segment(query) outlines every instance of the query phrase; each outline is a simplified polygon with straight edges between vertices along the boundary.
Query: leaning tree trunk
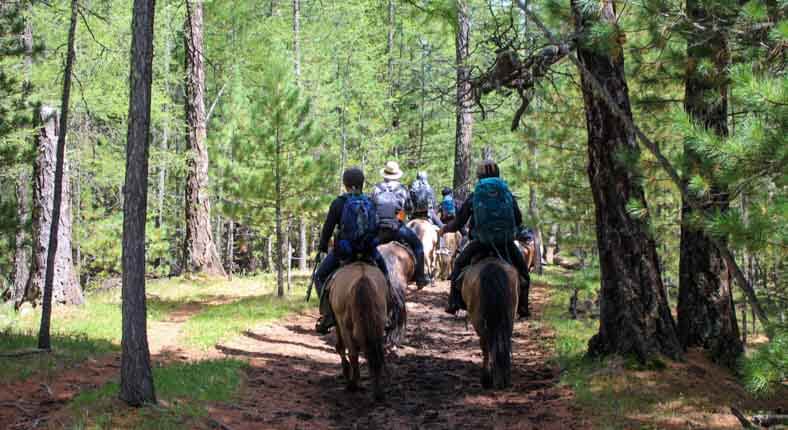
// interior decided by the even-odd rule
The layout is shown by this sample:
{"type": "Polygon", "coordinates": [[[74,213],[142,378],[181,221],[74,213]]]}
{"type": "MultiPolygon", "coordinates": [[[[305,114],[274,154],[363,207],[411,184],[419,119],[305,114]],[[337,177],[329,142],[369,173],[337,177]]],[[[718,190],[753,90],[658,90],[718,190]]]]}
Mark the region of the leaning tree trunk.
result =
{"type": "Polygon", "coordinates": [[[129,111],[126,157],[126,170],[124,192],[124,207],[122,267],[122,346],[120,398],[132,406],[156,402],[146,328],[145,274],[146,270],[145,246],[148,184],[148,172],[153,43],[155,0],[135,0],[133,7],[129,111]]]}
{"type": "Polygon", "coordinates": [[[186,231],[184,247],[184,268],[187,272],[202,273],[213,276],[226,276],[212,236],[210,221],[210,202],[208,194],[208,168],[209,162],[207,145],[204,97],[205,87],[203,40],[203,9],[201,0],[186,0],[187,10],[184,33],[186,51],[185,55],[186,69],[186,91],[187,143],[191,154],[188,160],[185,209],[186,215],[186,231]]]}
{"type": "Polygon", "coordinates": [[[457,17],[458,23],[455,40],[457,73],[456,92],[456,117],[455,150],[453,181],[453,187],[458,201],[465,201],[469,192],[472,130],[473,126],[473,118],[471,110],[473,103],[470,78],[470,69],[467,63],[470,55],[470,18],[468,12],[468,3],[464,0],[459,0],[457,6],[457,17]]]}
{"type": "MultiPolygon", "coordinates": [[[[56,184],[56,165],[59,115],[56,110],[50,107],[41,107],[39,117],[42,124],[37,137],[37,155],[34,168],[33,205],[33,254],[30,272],[24,295],[20,300],[38,303],[43,298],[51,230],[54,216],[53,207],[56,184]]],[[[52,301],[63,304],[82,304],[84,300],[73,263],[71,246],[72,232],[71,206],[68,163],[64,160],[62,173],[60,207],[53,268],[52,301]]]]}
{"type": "MultiPolygon", "coordinates": [[[[683,202],[680,249],[678,317],[678,331],[680,340],[685,347],[699,346],[709,349],[714,361],[734,369],[743,350],[733,303],[731,288],[732,280],[723,256],[702,230],[702,226],[694,225],[698,218],[710,217],[717,213],[727,211],[729,204],[727,190],[712,181],[710,197],[703,207],[704,214],[696,213],[687,202],[683,202]]],[[[727,117],[727,71],[729,64],[729,52],[725,33],[713,22],[718,22],[699,0],[687,0],[687,10],[690,18],[702,27],[692,27],[694,32],[689,39],[687,51],[688,63],[685,92],[685,111],[698,126],[712,131],[720,137],[728,136],[727,117]],[[715,65],[713,70],[700,71],[698,65],[707,62],[715,65]]],[[[684,153],[688,168],[684,179],[687,184],[690,175],[701,173],[701,157],[690,144],[685,144],[684,153]]]]}
{"type": "Polygon", "coordinates": [[[537,200],[536,179],[538,169],[537,156],[537,149],[534,141],[530,140],[528,144],[530,157],[528,161],[529,183],[529,201],[528,212],[533,224],[532,228],[534,232],[534,248],[535,252],[534,259],[534,268],[536,272],[541,275],[543,271],[542,266],[542,238],[540,226],[537,200]]]}
{"type": "MultiPolygon", "coordinates": [[[[639,218],[629,210],[628,205],[634,202],[645,209],[646,203],[643,190],[636,177],[635,166],[628,165],[621,159],[636,160],[639,155],[635,135],[594,90],[589,78],[583,72],[581,80],[586,112],[589,162],[588,171],[595,207],[601,275],[601,310],[599,331],[589,342],[589,354],[595,356],[611,354],[631,355],[644,362],[660,354],[678,358],[682,351],[668,306],[659,271],[655,240],[648,234],[647,219],[639,218]]],[[[579,60],[608,91],[617,105],[631,118],[631,113],[625,76],[622,46],[617,42],[613,50],[594,49],[579,43],[577,51],[579,60]]],[[[615,25],[616,19],[614,6],[611,0],[602,1],[598,17],[591,17],[576,0],[572,4],[577,34],[583,34],[597,19],[609,25],[615,25]]]]}

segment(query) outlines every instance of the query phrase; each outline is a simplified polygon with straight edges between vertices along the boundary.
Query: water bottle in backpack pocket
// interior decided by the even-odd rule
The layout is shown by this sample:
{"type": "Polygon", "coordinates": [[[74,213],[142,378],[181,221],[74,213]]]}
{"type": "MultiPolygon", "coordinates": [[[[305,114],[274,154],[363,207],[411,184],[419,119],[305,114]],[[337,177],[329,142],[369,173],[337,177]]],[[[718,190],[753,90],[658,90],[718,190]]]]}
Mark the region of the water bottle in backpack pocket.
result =
{"type": "Polygon", "coordinates": [[[481,179],[476,185],[473,196],[474,237],[483,243],[490,244],[499,244],[511,242],[515,239],[516,231],[513,197],[505,181],[498,177],[481,179]]]}
{"type": "Polygon", "coordinates": [[[362,195],[348,194],[347,199],[343,207],[340,223],[338,247],[342,258],[347,258],[359,254],[366,254],[375,246],[374,243],[377,232],[378,222],[375,205],[366,196],[362,195]]]}

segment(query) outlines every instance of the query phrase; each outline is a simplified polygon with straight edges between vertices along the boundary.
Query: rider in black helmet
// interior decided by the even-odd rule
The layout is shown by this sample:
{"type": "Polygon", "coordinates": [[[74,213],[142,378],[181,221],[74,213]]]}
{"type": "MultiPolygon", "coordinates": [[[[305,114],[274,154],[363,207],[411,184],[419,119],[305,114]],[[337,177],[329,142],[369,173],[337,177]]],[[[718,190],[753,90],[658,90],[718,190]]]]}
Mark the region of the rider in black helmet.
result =
{"type": "MultiPolygon", "coordinates": [[[[346,170],[343,174],[343,183],[347,192],[335,199],[331,204],[322,229],[318,247],[318,251],[327,254],[315,272],[314,280],[316,288],[321,299],[321,304],[320,308],[321,316],[316,325],[316,332],[326,334],[335,323],[334,316],[329,307],[322,303],[327,295],[322,292],[324,286],[330,275],[344,263],[359,258],[359,255],[347,255],[347,252],[340,248],[340,240],[334,240],[333,248],[329,252],[329,241],[336,231],[341,225],[343,212],[345,205],[351,197],[358,198],[363,195],[364,175],[361,169],[354,167],[346,170]]],[[[365,258],[374,262],[381,270],[388,281],[388,274],[385,261],[377,250],[377,240],[373,237],[362,251],[361,258],[365,258]]]]}

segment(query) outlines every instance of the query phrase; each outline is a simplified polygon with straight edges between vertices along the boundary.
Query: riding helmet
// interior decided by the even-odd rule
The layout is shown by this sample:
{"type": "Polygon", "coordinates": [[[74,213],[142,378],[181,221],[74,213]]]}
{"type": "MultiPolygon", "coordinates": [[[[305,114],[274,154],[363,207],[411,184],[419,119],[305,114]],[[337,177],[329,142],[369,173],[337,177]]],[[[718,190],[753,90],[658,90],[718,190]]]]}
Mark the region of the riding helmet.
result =
{"type": "Polygon", "coordinates": [[[452,194],[452,189],[448,187],[444,187],[442,190],[442,195],[444,196],[452,194]]]}
{"type": "Polygon", "coordinates": [[[363,171],[357,167],[353,167],[346,170],[343,174],[342,179],[343,183],[347,188],[351,189],[355,189],[360,191],[363,187],[364,181],[365,180],[363,171]]]}
{"type": "Polygon", "coordinates": [[[493,177],[499,177],[500,175],[499,167],[495,161],[487,159],[480,162],[477,168],[477,178],[481,179],[493,177]]]}

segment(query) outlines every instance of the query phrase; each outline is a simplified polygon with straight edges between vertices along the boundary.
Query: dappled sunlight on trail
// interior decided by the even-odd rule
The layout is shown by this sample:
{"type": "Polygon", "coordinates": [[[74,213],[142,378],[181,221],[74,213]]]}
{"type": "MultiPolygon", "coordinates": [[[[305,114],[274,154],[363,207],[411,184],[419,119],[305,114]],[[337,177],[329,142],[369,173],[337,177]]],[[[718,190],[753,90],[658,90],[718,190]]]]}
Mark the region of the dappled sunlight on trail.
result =
{"type": "MultiPolygon", "coordinates": [[[[420,291],[410,290],[408,294],[408,330],[402,346],[387,356],[388,378],[385,402],[375,403],[369,394],[371,386],[365,366],[362,370],[362,393],[346,392],[337,354],[333,351],[334,335],[319,337],[312,329],[316,315],[309,312],[290,318],[280,323],[259,327],[217,348],[227,355],[249,358],[251,366],[247,371],[247,385],[240,400],[232,404],[214,404],[209,409],[213,419],[233,429],[276,428],[457,428],[557,429],[586,428],[570,409],[571,391],[558,386],[558,370],[547,363],[549,355],[545,341],[550,335],[539,323],[530,321],[518,322],[515,327],[512,388],[498,391],[483,390],[479,381],[480,351],[475,333],[466,325],[463,317],[454,317],[443,313],[448,286],[445,282],[420,291]]],[[[545,287],[536,286],[533,290],[533,305],[537,319],[546,297],[545,287]]]]}

